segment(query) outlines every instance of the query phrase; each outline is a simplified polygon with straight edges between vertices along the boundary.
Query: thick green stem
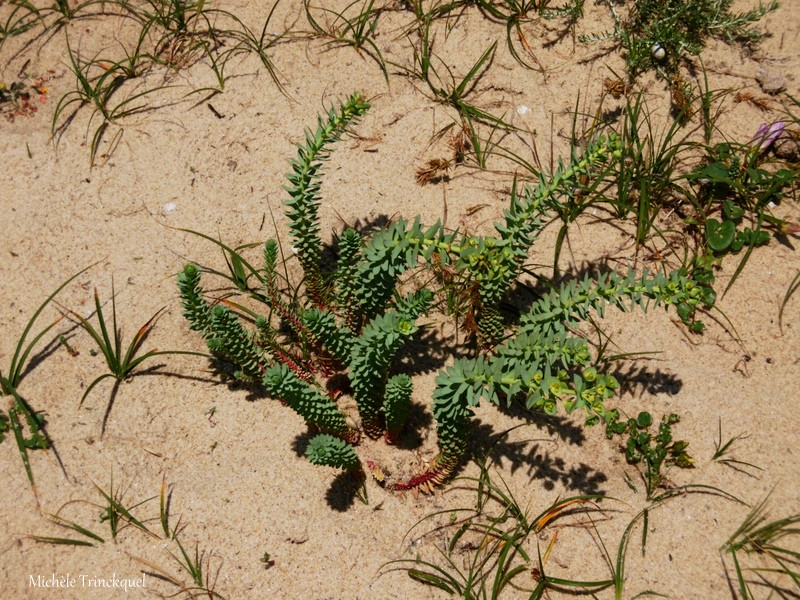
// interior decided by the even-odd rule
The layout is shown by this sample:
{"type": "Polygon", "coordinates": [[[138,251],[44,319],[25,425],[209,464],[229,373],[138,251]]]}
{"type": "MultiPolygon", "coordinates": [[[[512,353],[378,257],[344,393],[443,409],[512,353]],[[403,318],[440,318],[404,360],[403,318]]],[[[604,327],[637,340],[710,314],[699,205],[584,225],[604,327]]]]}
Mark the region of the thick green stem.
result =
{"type": "Polygon", "coordinates": [[[285,188],[289,196],[285,203],[287,207],[286,215],[289,219],[289,228],[292,235],[292,244],[305,273],[305,281],[309,296],[318,307],[327,304],[328,287],[322,275],[320,264],[322,253],[322,243],[320,237],[318,211],[321,200],[319,193],[321,185],[320,170],[324,160],[328,157],[328,145],[338,140],[350,124],[362,116],[371,106],[356,93],[344,103],[340,105],[338,110],[331,108],[327,115],[327,119],[319,118],[318,127],[314,134],[307,132],[304,146],[298,146],[298,157],[290,162],[293,171],[285,176],[290,184],[285,188]]]}
{"type": "Polygon", "coordinates": [[[281,364],[276,364],[269,368],[265,373],[262,380],[267,390],[276,397],[283,399],[286,403],[310,424],[318,427],[323,431],[336,436],[351,443],[357,443],[360,437],[358,431],[348,425],[344,414],[331,399],[316,388],[298,378],[288,366],[281,364]]]}
{"type": "Polygon", "coordinates": [[[380,437],[384,429],[381,418],[388,369],[397,352],[406,340],[418,330],[414,321],[407,316],[392,312],[377,317],[366,326],[363,333],[354,343],[349,364],[352,388],[362,421],[362,426],[366,434],[372,438],[380,437]]]}
{"type": "Polygon", "coordinates": [[[399,374],[389,379],[387,383],[383,405],[386,423],[385,441],[393,445],[397,440],[410,415],[411,409],[411,401],[412,383],[410,378],[404,374],[399,374]]]}

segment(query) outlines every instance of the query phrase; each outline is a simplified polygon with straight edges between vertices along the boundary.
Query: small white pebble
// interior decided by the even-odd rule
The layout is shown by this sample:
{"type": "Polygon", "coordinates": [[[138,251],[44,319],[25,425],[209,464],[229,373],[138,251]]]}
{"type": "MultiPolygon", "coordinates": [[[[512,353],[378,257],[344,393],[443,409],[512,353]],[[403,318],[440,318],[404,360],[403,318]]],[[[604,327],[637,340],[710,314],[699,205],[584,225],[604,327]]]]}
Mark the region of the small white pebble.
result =
{"type": "Polygon", "coordinates": [[[168,202],[163,205],[162,209],[164,213],[169,213],[174,212],[177,208],[177,207],[176,203],[172,202],[168,202]]]}
{"type": "Polygon", "coordinates": [[[290,246],[290,250],[295,254],[298,254],[298,249],[296,247],[292,246],[290,246]]]}
{"type": "Polygon", "coordinates": [[[776,206],[777,205],[773,202],[771,200],[768,204],[768,207],[771,208],[775,208],[776,206]]]}
{"type": "Polygon", "coordinates": [[[524,105],[520,105],[517,109],[517,113],[521,116],[523,116],[528,113],[530,109],[526,106],[524,105]]]}
{"type": "Polygon", "coordinates": [[[653,45],[651,49],[651,53],[654,58],[659,61],[664,60],[666,56],[666,50],[662,44],[657,42],[653,45]]]}

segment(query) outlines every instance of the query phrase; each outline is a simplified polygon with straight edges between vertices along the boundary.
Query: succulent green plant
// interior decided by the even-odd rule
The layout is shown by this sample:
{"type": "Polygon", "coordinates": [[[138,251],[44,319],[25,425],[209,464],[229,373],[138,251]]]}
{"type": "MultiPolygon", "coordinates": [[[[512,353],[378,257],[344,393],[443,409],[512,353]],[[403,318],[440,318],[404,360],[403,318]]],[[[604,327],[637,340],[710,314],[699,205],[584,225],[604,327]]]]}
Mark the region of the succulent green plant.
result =
{"type": "Polygon", "coordinates": [[[412,380],[407,374],[397,374],[388,380],[386,384],[383,406],[386,422],[386,429],[385,438],[388,443],[395,443],[402,429],[410,416],[411,408],[412,380]]]}
{"type": "Polygon", "coordinates": [[[418,319],[430,309],[436,294],[425,288],[403,295],[399,288],[400,276],[422,263],[429,268],[446,265],[475,290],[472,309],[477,317],[477,356],[458,358],[437,375],[432,407],[440,451],[427,470],[406,482],[394,482],[392,489],[430,488],[449,479],[467,454],[471,412],[482,398],[496,404],[522,400],[527,409],[555,413],[560,407],[568,413],[583,409],[589,424],[614,422],[618,413],[605,405],[620,385],[612,375],[598,372],[587,340],[577,328],[594,313],[601,316],[609,305],[625,310],[658,306],[673,307],[688,326],[700,331],[694,311],[714,305],[713,289],[694,280],[687,271],[604,273],[562,283],[535,301],[508,333],[498,306],[519,274],[538,235],[563,197],[568,196],[579,182],[602,179],[620,152],[616,135],[598,137],[573,152],[569,163],[560,161],[552,173],[543,173],[537,185],[513,186],[510,204],[492,237],[449,232],[438,222],[431,226],[399,218],[365,240],[352,229],[341,233],[337,265],[323,275],[319,232],[320,182],[319,167],[328,147],[369,106],[356,94],[319,121],[316,133],[308,135],[292,165],[286,215],[297,257],[304,270],[308,302],[304,302],[298,286],[283,290],[277,276],[278,245],[272,240],[264,248],[264,270],[256,272],[263,289],[237,288],[272,309],[265,317],[227,298],[212,306],[203,296],[197,267],[188,265],[178,279],[185,314],[193,329],[201,332],[214,353],[237,365],[236,377],[258,382],[325,434],[308,451],[319,464],[344,465],[344,459],[323,457],[351,456],[348,443],[356,443],[359,435],[335,403],[336,390],[316,380],[318,371],[326,376],[345,371],[365,434],[396,442],[411,411],[412,381],[407,374],[391,372],[398,350],[419,330],[418,319]],[[249,333],[240,322],[242,317],[255,322],[255,330],[249,333]],[[272,322],[269,315],[283,321],[287,328],[272,322]]]}
{"type": "Polygon", "coordinates": [[[621,421],[615,418],[607,424],[607,436],[628,434],[628,438],[625,444],[626,461],[634,466],[644,462],[644,470],[642,477],[646,486],[647,499],[652,500],[658,487],[664,487],[667,479],[663,473],[665,467],[673,464],[681,468],[693,468],[694,460],[687,452],[688,442],[680,440],[673,440],[672,426],[679,421],[678,415],[674,413],[664,417],[659,425],[657,434],[653,435],[649,430],[653,422],[651,414],[643,410],[637,417],[621,421]]]}

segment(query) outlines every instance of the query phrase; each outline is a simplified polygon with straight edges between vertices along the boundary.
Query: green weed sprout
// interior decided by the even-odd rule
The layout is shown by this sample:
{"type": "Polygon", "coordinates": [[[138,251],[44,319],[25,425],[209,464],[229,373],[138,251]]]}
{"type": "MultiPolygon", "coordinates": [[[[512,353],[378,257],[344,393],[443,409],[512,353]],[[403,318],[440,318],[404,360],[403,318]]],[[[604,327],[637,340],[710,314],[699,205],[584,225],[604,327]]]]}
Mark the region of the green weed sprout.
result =
{"type": "MultiPolygon", "coordinates": [[[[197,592],[207,598],[224,600],[223,596],[216,592],[208,570],[211,555],[200,551],[197,544],[192,554],[187,550],[180,538],[184,528],[179,522],[173,529],[169,524],[169,507],[170,501],[165,478],[162,482],[160,494],[130,505],[123,501],[124,491],[114,486],[113,473],[107,490],[95,484],[95,488],[102,498],[101,503],[83,499],[71,500],[62,505],[55,514],[48,514],[49,521],[58,527],[67,530],[70,537],[55,535],[28,535],[29,539],[42,543],[61,546],[92,547],[106,543],[107,539],[92,529],[62,515],[70,505],[87,505],[93,509],[100,509],[99,522],[108,524],[112,540],[120,545],[126,542],[118,534],[129,527],[150,538],[158,539],[159,535],[150,530],[145,524],[151,520],[135,516],[133,512],[156,498],[159,498],[159,519],[163,532],[163,539],[177,546],[177,553],[167,548],[166,552],[191,577],[191,584],[186,584],[153,561],[132,555],[133,559],[157,573],[158,578],[178,588],[177,594],[185,593],[194,597],[197,592]]],[[[162,549],[167,545],[158,544],[162,549]]]]}
{"type": "Polygon", "coordinates": [[[97,290],[94,291],[95,312],[99,325],[99,330],[86,318],[73,311],[68,311],[96,343],[107,364],[108,371],[94,379],[89,385],[80,400],[80,406],[96,386],[106,378],[114,378],[114,382],[103,419],[102,429],[104,433],[109,415],[121,383],[133,376],[135,369],[146,361],[158,356],[183,354],[206,356],[203,354],[189,351],[167,350],[151,350],[139,356],[137,354],[145,340],[154,327],[158,318],[165,309],[158,310],[138,331],[124,351],[122,343],[122,332],[117,323],[116,295],[112,278],[112,317],[110,325],[111,333],[109,333],[109,325],[105,319],[97,290]]]}
{"type": "Polygon", "coordinates": [[[686,451],[689,442],[672,440],[672,426],[680,420],[677,414],[671,414],[664,417],[659,425],[658,433],[654,435],[649,432],[653,419],[649,412],[642,411],[637,417],[622,421],[614,418],[607,425],[606,431],[609,438],[615,435],[629,435],[624,448],[627,462],[634,465],[644,463],[644,471],[641,475],[645,482],[647,499],[651,501],[657,489],[665,485],[666,479],[662,469],[673,464],[681,468],[693,468],[694,460],[686,451]]]}
{"type": "Polygon", "coordinates": [[[770,215],[770,207],[776,205],[795,187],[800,179],[797,169],[771,165],[766,158],[766,151],[785,132],[785,123],[778,121],[768,125],[763,123],[749,143],[724,142],[707,148],[706,160],[686,176],[699,189],[694,200],[705,226],[706,256],[717,260],[726,254],[744,252],[723,294],[729,290],[740,274],[755,247],[766,244],[772,239],[767,227],[783,232],[791,230],[791,223],[770,215]]]}
{"type": "Polygon", "coordinates": [[[502,118],[478,106],[468,98],[474,91],[480,79],[488,70],[493,60],[497,45],[496,41],[487,48],[463,77],[456,77],[446,62],[434,54],[433,49],[434,42],[430,34],[431,19],[436,15],[433,8],[421,21],[417,29],[419,42],[414,48],[414,58],[412,68],[397,65],[408,77],[422,81],[427,85],[433,100],[451,107],[456,111],[458,118],[437,132],[434,137],[440,137],[453,127],[462,129],[460,135],[470,142],[461,144],[455,150],[457,160],[463,159],[468,147],[472,150],[476,162],[479,168],[486,169],[489,152],[496,144],[492,144],[491,140],[496,130],[510,131],[516,129],[502,118]],[[485,143],[478,133],[480,124],[489,126],[492,131],[485,143]]]}
{"type": "Polygon", "coordinates": [[[732,436],[724,441],[722,433],[722,420],[720,417],[718,425],[718,436],[715,442],[715,451],[711,458],[711,460],[728,466],[735,470],[755,477],[748,469],[752,469],[758,471],[764,470],[755,464],[737,459],[730,455],[733,446],[740,440],[747,438],[748,434],[740,433],[732,436]]]}
{"type": "Polygon", "coordinates": [[[91,106],[93,111],[87,130],[87,135],[96,114],[100,116],[100,124],[94,128],[90,145],[90,165],[94,164],[100,144],[106,132],[111,125],[119,125],[118,130],[110,144],[112,151],[123,130],[120,124],[125,118],[148,110],[148,105],[141,99],[166,87],[150,88],[130,95],[118,101],[113,101],[126,82],[139,76],[144,68],[140,64],[140,47],[131,55],[120,61],[107,62],[97,57],[82,64],[71,48],[67,37],[67,51],[70,61],[70,67],[75,77],[76,89],[64,95],[55,106],[51,126],[51,136],[55,137],[69,125],[77,112],[84,106],[91,106]],[[70,115],[59,125],[65,111],[73,105],[77,105],[70,115]]]}
{"type": "Polygon", "coordinates": [[[732,558],[741,596],[744,600],[754,598],[745,575],[746,569],[755,572],[761,580],[760,584],[766,585],[771,591],[780,593],[783,588],[777,580],[769,580],[769,576],[782,576],[792,581],[795,587],[800,586],[800,553],[796,550],[798,538],[800,534],[800,514],[794,514],[770,521],[767,506],[768,496],[750,511],[743,522],[721,548],[721,552],[727,552],[732,558]],[[762,555],[772,563],[772,567],[764,568],[755,567],[747,569],[741,564],[742,553],[762,555]]]}
{"type": "Polygon", "coordinates": [[[314,33],[328,39],[326,45],[330,47],[349,46],[370,56],[379,66],[388,84],[389,75],[385,60],[379,48],[373,39],[381,10],[373,8],[376,0],[364,0],[363,4],[358,0],[352,2],[340,12],[323,7],[319,9],[328,16],[332,18],[330,23],[321,24],[312,13],[310,0],[303,0],[307,19],[314,33]],[[347,14],[350,8],[361,3],[356,14],[351,16],[347,14]]]}
{"type": "MultiPolygon", "coordinates": [[[[116,128],[106,154],[113,153],[123,133],[125,120],[129,117],[155,108],[149,100],[152,95],[172,85],[146,86],[140,76],[154,69],[178,71],[201,61],[212,71],[217,85],[194,89],[188,95],[202,93],[215,94],[224,91],[227,79],[226,68],[231,59],[242,54],[255,54],[280,90],[285,92],[277,70],[268,53],[269,49],[282,38],[284,34],[272,34],[267,31],[279,0],[273,4],[260,32],[252,30],[231,12],[210,7],[204,0],[147,0],[141,3],[131,3],[124,0],[110,3],[118,10],[110,13],[102,12],[103,16],[130,20],[138,24],[139,30],[133,45],[120,44],[120,52],[101,57],[99,53],[89,60],[83,60],[71,49],[68,35],[66,41],[71,70],[75,80],[75,89],[65,94],[56,104],[51,125],[51,138],[57,140],[82,108],[88,106],[92,110],[86,135],[90,140],[90,164],[94,166],[101,144],[110,128],[116,128]],[[140,87],[129,90],[130,82],[137,79],[140,87]]],[[[5,23],[5,33],[0,22],[0,47],[8,36],[21,34],[39,20],[47,30],[57,31],[70,21],[80,17],[92,17],[98,14],[82,14],[91,6],[109,4],[103,0],[88,0],[74,4],[64,0],[56,0],[50,9],[37,9],[26,0],[19,5],[5,23]]]]}
{"type": "Polygon", "coordinates": [[[26,0],[22,0],[16,4],[14,8],[8,15],[4,22],[0,22],[0,51],[7,39],[23,34],[34,26],[40,18],[38,9],[26,0]]]}
{"type": "Polygon", "coordinates": [[[88,546],[94,546],[98,543],[105,543],[105,538],[86,527],[66,518],[61,516],[62,511],[70,504],[86,504],[97,509],[102,509],[99,515],[99,521],[107,523],[113,540],[117,541],[119,532],[127,526],[131,526],[149,536],[156,537],[154,533],[149,530],[140,519],[133,515],[133,511],[155,498],[155,496],[141,501],[133,505],[127,506],[123,501],[124,492],[114,487],[114,479],[112,474],[108,491],[94,483],[96,491],[104,498],[102,504],[85,500],[75,500],[67,502],[54,514],[49,515],[50,520],[55,524],[76,533],[81,534],[80,538],[71,537],[45,536],[33,535],[29,537],[38,542],[61,545],[88,546]]]}

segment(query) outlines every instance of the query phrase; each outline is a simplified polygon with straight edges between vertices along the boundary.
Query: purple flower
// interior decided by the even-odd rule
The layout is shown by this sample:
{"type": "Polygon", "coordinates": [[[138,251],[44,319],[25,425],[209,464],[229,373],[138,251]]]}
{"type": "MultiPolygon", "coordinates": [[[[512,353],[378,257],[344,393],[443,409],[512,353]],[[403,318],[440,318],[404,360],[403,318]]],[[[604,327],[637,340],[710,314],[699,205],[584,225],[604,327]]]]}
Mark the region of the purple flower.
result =
{"type": "Polygon", "coordinates": [[[783,132],[785,128],[785,123],[780,120],[769,125],[762,123],[759,127],[753,139],[753,142],[759,152],[763,152],[767,150],[783,132]]]}

